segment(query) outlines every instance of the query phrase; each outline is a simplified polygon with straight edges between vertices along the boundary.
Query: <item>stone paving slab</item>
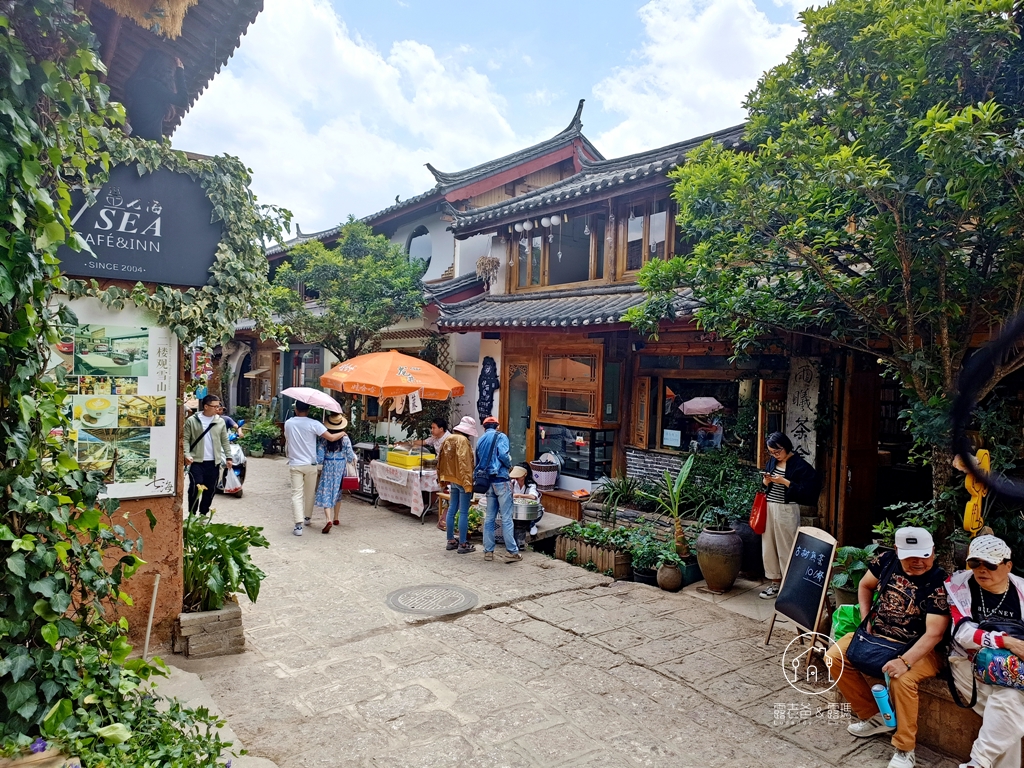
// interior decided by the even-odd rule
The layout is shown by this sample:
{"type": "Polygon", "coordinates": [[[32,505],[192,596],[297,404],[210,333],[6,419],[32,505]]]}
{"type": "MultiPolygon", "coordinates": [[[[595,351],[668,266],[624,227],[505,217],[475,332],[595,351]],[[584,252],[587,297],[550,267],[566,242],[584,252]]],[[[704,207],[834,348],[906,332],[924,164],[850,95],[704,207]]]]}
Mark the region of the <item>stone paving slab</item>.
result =
{"type": "MultiPolygon", "coordinates": [[[[464,557],[444,550],[445,534],[407,514],[350,500],[343,503],[342,526],[323,536],[316,518],[303,537],[292,537],[286,467],[281,459],[253,459],[244,499],[217,497],[218,519],[264,526],[271,548],[254,552],[254,560],[269,574],[256,605],[241,598],[247,648],[240,656],[174,663],[199,675],[233,730],[253,755],[272,760],[282,768],[479,766],[597,768],[764,766],[771,768],[884,767],[892,753],[886,739],[855,740],[844,726],[815,716],[778,719],[779,707],[800,706],[812,698],[827,708],[828,697],[808,697],[789,687],[778,661],[792,634],[778,627],[769,647],[763,645],[765,622],[736,614],[710,599],[612,580],[531,552],[522,563],[484,562],[480,551],[464,557]],[[402,586],[448,583],[475,591],[481,602],[470,614],[429,618],[404,616],[385,607],[386,594],[402,586]]],[[[919,767],[955,768],[957,763],[922,748],[919,767]]]]}

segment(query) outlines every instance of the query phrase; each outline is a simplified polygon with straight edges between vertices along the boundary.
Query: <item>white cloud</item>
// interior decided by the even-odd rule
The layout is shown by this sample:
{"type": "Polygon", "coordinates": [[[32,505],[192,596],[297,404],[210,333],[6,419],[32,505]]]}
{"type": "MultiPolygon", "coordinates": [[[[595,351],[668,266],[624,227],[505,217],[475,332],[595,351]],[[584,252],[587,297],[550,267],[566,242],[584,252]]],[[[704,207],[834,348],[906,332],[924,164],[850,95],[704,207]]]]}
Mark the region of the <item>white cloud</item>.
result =
{"type": "Polygon", "coordinates": [[[540,106],[549,106],[561,95],[546,88],[540,88],[526,95],[526,98],[529,103],[540,106]]]}
{"type": "MultiPolygon", "coordinates": [[[[624,115],[624,120],[594,140],[608,156],[626,154],[679,141],[742,122],[746,116],[741,103],[764,71],[783,61],[799,39],[800,25],[772,23],[750,0],[651,0],[639,10],[647,37],[641,49],[633,54],[635,62],[620,68],[595,86],[594,92],[606,111],[624,115]]],[[[797,6],[806,6],[806,1],[787,0],[796,14],[797,6]]]]}
{"type": "Polygon", "coordinates": [[[222,71],[188,114],[174,137],[175,147],[208,154],[228,153],[239,156],[254,172],[254,188],[260,200],[290,207],[305,232],[331,227],[351,213],[361,217],[392,204],[397,193],[404,199],[429,189],[435,182],[422,165],[428,161],[445,170],[462,169],[512,150],[518,143],[502,112],[506,106],[486,75],[441,58],[428,46],[412,41],[397,41],[385,55],[349,31],[326,0],[268,0],[226,70],[222,71]]]}

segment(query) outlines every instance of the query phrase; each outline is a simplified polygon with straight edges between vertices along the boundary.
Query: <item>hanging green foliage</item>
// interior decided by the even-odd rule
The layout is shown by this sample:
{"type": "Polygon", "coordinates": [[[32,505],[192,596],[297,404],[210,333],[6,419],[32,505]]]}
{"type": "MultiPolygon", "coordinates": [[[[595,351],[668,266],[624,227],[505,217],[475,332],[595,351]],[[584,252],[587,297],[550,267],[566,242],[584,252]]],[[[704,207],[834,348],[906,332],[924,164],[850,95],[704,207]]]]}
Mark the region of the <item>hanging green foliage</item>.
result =
{"type": "Polygon", "coordinates": [[[101,500],[102,476],[82,471],[60,435],[70,427],[62,411],[67,394],[45,373],[50,345],[73,318],[52,301],[57,294],[94,295],[115,309],[129,299],[151,310],[181,338],[222,338],[244,314],[267,317],[260,303],[251,310],[246,299],[266,283],[262,244],[284,215],[258,207],[248,190],[249,174],[235,158],[191,160],[163,146],[128,139],[120,132],[123,108],[109,102],[95,40],[87,21],[65,0],[0,0],[0,755],[8,756],[48,742],[81,756],[85,766],[211,766],[218,763],[223,745],[212,727],[219,723],[204,710],[157,710],[158,699],[144,694],[144,685],[163,665],[128,659],[127,622],[112,615],[117,605],[132,602],[122,585],[142,563],[143,540],[116,500],[101,500]],[[209,287],[179,292],[162,286],[153,294],[69,282],[59,273],[58,246],[81,244],[70,228],[71,187],[97,188],[114,162],[139,162],[145,168],[168,167],[200,178],[224,226],[224,239],[209,287]]]}

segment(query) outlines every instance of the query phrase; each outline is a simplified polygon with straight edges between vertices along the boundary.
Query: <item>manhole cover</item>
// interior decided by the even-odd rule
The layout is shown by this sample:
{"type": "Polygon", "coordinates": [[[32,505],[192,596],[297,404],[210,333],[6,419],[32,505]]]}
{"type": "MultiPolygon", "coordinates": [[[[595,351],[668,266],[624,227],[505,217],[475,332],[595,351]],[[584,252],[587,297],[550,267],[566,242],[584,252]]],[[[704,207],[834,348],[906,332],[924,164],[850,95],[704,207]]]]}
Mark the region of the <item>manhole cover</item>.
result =
{"type": "Polygon", "coordinates": [[[441,584],[437,585],[425,585],[402,588],[387,595],[387,603],[390,608],[396,611],[410,614],[435,616],[458,613],[472,609],[478,602],[477,594],[456,586],[441,584]]]}

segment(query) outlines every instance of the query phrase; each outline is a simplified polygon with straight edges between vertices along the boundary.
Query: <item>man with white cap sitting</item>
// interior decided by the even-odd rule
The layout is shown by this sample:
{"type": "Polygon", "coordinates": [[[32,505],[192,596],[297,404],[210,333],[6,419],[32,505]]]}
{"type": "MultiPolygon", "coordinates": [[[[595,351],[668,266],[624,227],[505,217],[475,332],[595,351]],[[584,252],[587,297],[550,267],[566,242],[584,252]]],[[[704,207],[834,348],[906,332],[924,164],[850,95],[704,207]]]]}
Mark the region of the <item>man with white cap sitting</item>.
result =
{"type": "Polygon", "coordinates": [[[981,535],[972,540],[968,552],[967,569],[953,574],[945,583],[954,625],[950,664],[957,687],[963,699],[973,701],[973,708],[983,719],[979,735],[972,746],[971,757],[961,768],[1021,768],[1021,741],[1024,736],[1024,690],[1017,686],[1024,686],[1024,627],[1022,613],[1024,605],[1024,580],[1012,573],[1011,549],[1003,540],[993,535],[981,535]],[[980,665],[988,681],[978,679],[975,671],[980,665]]]}
{"type": "Polygon", "coordinates": [[[825,655],[832,676],[838,673],[837,686],[859,719],[847,728],[857,738],[893,732],[892,743],[896,750],[887,768],[914,768],[918,713],[918,686],[922,680],[937,675],[943,664],[935,649],[942,640],[949,621],[949,610],[943,585],[947,573],[935,564],[934,542],[930,532],[922,528],[906,527],[897,530],[895,536],[896,551],[885,553],[873,560],[859,583],[858,596],[861,615],[868,618],[863,626],[869,634],[890,641],[890,645],[900,647],[880,669],[889,677],[889,698],[896,715],[896,727],[888,725],[882,717],[865,676],[852,665],[847,654],[855,633],[839,638],[825,655]],[[878,599],[872,603],[877,590],[878,599]]]}

